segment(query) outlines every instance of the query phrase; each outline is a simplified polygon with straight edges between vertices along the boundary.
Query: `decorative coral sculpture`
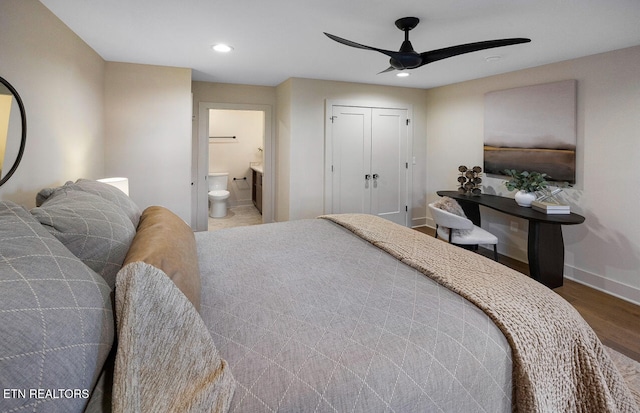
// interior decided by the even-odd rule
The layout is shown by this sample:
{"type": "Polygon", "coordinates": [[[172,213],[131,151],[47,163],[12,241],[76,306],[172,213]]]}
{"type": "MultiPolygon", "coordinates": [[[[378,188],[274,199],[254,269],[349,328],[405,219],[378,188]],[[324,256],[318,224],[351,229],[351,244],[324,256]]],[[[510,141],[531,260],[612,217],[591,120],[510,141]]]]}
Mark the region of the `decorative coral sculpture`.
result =
{"type": "Polygon", "coordinates": [[[463,165],[462,165],[457,168],[461,175],[458,178],[459,185],[458,192],[467,195],[480,195],[482,191],[481,190],[480,185],[482,182],[481,174],[482,176],[482,168],[479,166],[475,166],[470,169],[463,165]]]}

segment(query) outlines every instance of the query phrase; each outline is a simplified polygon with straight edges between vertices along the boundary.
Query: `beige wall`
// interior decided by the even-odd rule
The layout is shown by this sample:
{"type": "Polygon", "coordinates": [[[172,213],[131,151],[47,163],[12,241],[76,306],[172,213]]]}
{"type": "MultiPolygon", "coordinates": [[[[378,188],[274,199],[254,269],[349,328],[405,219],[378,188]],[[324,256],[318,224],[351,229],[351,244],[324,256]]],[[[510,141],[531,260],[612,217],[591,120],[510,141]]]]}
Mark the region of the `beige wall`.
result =
{"type": "MultiPolygon", "coordinates": [[[[455,189],[458,165],[483,164],[483,97],[485,92],[568,79],[578,79],[577,123],[577,185],[566,192],[566,200],[570,202],[574,211],[587,217],[583,225],[563,227],[566,251],[564,275],[640,303],[640,220],[634,218],[640,196],[640,175],[635,172],[640,154],[640,46],[611,52],[428,90],[426,107],[429,162],[427,166],[428,201],[437,199],[436,190],[455,189]]],[[[519,259],[526,259],[526,222],[483,209],[483,226],[500,237],[499,250],[519,259]],[[518,233],[510,230],[513,221],[519,227],[518,233]]],[[[505,189],[502,179],[485,179],[488,190],[507,196],[514,196],[505,189]]]]}
{"type": "Polygon", "coordinates": [[[194,115],[198,116],[197,106],[199,102],[246,104],[254,105],[258,104],[275,106],[276,102],[275,87],[234,84],[229,84],[193,81],[192,84],[194,107],[194,115]]]}
{"type": "Polygon", "coordinates": [[[35,195],[41,188],[60,185],[67,181],[82,178],[96,179],[107,176],[124,175],[129,177],[132,198],[142,207],[153,204],[167,205],[185,220],[190,219],[190,204],[183,201],[189,198],[190,186],[191,132],[191,70],[106,62],[37,0],[3,0],[0,4],[0,57],[0,72],[19,92],[24,102],[27,118],[27,143],[23,159],[15,174],[0,190],[0,197],[18,202],[30,208],[35,205],[35,195]]]}
{"type": "MultiPolygon", "coordinates": [[[[278,132],[278,142],[285,141],[289,146],[289,219],[313,218],[324,213],[324,176],[325,104],[327,100],[356,103],[366,106],[379,106],[411,107],[413,111],[412,127],[413,133],[413,155],[416,159],[416,165],[413,165],[413,182],[409,184],[412,195],[412,204],[410,208],[412,225],[423,224],[426,211],[425,197],[426,139],[426,91],[421,89],[402,88],[330,81],[293,78],[287,81],[286,88],[278,97],[287,99],[285,103],[278,102],[279,123],[282,127],[278,132]],[[289,111],[288,115],[280,110],[280,106],[289,111]]],[[[278,181],[286,186],[285,177],[278,181]]]]}
{"type": "Polygon", "coordinates": [[[0,5],[0,74],[15,87],[24,102],[27,119],[27,142],[22,162],[10,180],[0,188],[0,198],[17,202],[31,208],[35,203],[35,194],[43,187],[56,186],[81,177],[96,179],[104,176],[103,138],[104,79],[105,61],[37,0],[1,0],[0,5]]]}
{"type": "Polygon", "coordinates": [[[291,197],[290,191],[291,187],[291,139],[292,117],[291,101],[292,99],[292,86],[293,80],[290,79],[277,86],[277,93],[276,150],[276,182],[275,189],[276,193],[275,198],[275,220],[279,222],[289,220],[291,197]]]}
{"type": "Polygon", "coordinates": [[[143,209],[151,205],[161,205],[167,207],[187,222],[191,222],[191,107],[191,69],[108,62],[106,66],[105,83],[105,136],[107,144],[104,149],[105,159],[105,173],[110,176],[125,176],[129,178],[130,197],[143,209]]]}

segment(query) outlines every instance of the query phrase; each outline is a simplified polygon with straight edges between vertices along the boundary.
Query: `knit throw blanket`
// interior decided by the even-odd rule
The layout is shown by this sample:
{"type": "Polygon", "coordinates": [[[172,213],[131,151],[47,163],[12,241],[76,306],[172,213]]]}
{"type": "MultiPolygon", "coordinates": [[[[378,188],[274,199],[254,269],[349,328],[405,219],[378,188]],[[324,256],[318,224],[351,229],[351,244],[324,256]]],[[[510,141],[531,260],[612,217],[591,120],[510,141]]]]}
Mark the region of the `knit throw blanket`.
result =
{"type": "Polygon", "coordinates": [[[492,260],[413,230],[372,215],[354,214],[339,214],[319,217],[335,222],[465,298],[483,310],[503,332],[512,349],[514,394],[513,410],[520,412],[639,412],[638,408],[626,384],[594,332],[571,305],[547,287],[492,260]]]}

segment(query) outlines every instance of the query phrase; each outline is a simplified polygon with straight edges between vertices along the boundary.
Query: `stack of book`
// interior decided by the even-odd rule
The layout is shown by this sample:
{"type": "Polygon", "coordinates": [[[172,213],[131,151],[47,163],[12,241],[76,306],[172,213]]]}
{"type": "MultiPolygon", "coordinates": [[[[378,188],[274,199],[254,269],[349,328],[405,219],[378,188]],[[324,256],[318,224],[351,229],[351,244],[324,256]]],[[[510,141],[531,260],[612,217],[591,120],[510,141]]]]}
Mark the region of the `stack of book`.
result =
{"type": "Polygon", "coordinates": [[[552,198],[541,201],[536,200],[532,202],[531,206],[535,210],[548,214],[570,214],[570,205],[560,203],[552,198]]]}

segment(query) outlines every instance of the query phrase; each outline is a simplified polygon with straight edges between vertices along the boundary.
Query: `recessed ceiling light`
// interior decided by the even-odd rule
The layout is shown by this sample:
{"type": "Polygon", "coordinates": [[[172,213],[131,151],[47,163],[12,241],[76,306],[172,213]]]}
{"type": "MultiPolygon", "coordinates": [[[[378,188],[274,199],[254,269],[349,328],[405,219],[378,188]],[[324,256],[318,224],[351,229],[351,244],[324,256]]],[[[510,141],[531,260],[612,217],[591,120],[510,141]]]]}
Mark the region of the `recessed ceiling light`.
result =
{"type": "Polygon", "coordinates": [[[396,74],[397,77],[407,77],[411,74],[407,72],[401,72],[396,74]]]}
{"type": "Polygon", "coordinates": [[[217,44],[213,46],[213,50],[218,51],[216,52],[226,53],[231,51],[234,49],[230,46],[225,44],[217,44]]]}

